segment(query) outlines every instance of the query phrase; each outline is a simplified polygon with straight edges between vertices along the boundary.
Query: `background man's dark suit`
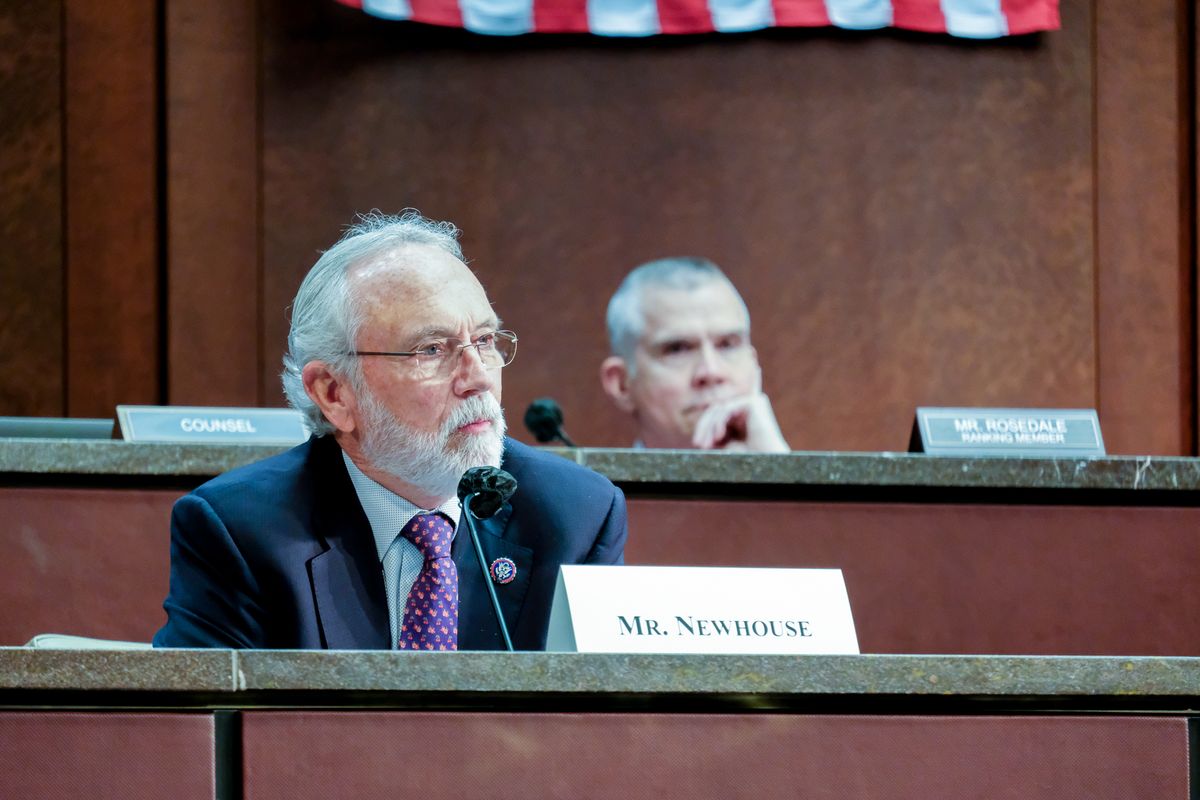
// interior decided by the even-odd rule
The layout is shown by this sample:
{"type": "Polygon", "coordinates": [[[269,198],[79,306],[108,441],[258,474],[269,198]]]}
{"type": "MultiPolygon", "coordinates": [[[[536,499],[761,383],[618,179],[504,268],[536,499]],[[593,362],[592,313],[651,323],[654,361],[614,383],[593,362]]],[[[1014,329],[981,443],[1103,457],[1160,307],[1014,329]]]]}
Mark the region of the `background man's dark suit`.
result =
{"type": "MultiPolygon", "coordinates": [[[[370,527],[345,468],[338,443],[328,436],[314,439],[287,452],[218,477],[176,502],[172,517],[170,591],[164,604],[169,620],[153,639],[156,646],[181,647],[381,649],[390,648],[389,620],[382,571],[370,527]]],[[[495,587],[516,649],[542,649],[559,564],[621,562],[627,530],[624,495],[606,479],[569,461],[506,439],[502,467],[518,480],[517,494],[493,517],[478,524],[487,563],[503,555],[517,564],[515,581],[495,587]]],[[[503,646],[464,520],[452,549],[460,579],[459,649],[499,649],[503,646]]]]}

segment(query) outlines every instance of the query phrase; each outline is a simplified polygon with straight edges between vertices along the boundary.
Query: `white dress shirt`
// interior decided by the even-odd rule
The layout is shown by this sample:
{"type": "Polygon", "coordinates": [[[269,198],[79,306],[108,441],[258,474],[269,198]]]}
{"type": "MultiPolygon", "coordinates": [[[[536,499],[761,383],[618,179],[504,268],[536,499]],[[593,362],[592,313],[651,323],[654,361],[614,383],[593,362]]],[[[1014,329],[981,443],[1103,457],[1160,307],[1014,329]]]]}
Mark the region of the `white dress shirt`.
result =
{"type": "Polygon", "coordinates": [[[417,515],[439,512],[450,518],[456,530],[461,512],[459,500],[455,496],[433,510],[422,509],[378,483],[363,473],[343,451],[342,456],[358,498],[371,526],[377,551],[382,567],[387,598],[392,648],[396,650],[399,631],[409,593],[424,564],[424,557],[416,546],[400,534],[405,525],[417,515]]]}

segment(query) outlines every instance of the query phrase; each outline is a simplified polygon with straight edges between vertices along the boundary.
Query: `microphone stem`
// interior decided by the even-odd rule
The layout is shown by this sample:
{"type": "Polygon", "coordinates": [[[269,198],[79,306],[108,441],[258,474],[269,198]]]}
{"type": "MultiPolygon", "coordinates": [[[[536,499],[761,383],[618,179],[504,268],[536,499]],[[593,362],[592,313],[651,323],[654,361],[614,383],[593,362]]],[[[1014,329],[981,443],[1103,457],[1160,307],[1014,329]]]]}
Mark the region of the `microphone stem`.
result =
{"type": "Polygon", "coordinates": [[[562,428],[558,428],[557,432],[557,436],[566,446],[571,447],[577,447],[577,445],[567,436],[566,432],[562,428]]]}
{"type": "Polygon", "coordinates": [[[484,581],[493,609],[497,623],[507,650],[513,652],[514,648],[504,619],[488,567],[470,508],[471,501],[475,498],[475,493],[466,496],[463,500],[463,514],[467,522],[468,531],[483,575],[484,581]]]}

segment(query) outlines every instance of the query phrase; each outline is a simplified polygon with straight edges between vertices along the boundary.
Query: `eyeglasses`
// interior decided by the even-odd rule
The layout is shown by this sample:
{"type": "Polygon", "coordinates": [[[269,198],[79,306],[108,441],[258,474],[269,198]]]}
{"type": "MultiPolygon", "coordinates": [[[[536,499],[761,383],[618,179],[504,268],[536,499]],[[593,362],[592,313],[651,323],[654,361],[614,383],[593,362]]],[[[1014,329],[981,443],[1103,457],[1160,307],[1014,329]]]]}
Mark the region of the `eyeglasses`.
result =
{"type": "Polygon", "coordinates": [[[424,340],[411,351],[384,352],[380,351],[352,351],[348,355],[357,356],[409,357],[420,379],[448,378],[458,366],[463,350],[474,348],[484,366],[490,369],[497,369],[509,365],[514,360],[517,348],[518,338],[512,331],[501,330],[483,334],[468,343],[456,338],[444,338],[424,340]]]}

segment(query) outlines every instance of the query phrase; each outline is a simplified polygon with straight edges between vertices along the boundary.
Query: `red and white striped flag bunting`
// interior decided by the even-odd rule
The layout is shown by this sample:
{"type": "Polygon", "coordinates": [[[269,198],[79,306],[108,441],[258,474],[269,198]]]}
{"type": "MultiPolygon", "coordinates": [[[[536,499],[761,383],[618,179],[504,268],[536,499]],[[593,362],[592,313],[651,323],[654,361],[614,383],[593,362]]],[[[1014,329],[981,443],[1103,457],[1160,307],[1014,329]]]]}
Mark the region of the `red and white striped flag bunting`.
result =
{"type": "Polygon", "coordinates": [[[514,35],[530,33],[589,33],[605,36],[641,36],[748,31],[774,27],[811,27],[830,26],[856,30],[877,29],[890,27],[970,38],[995,38],[1060,28],[1058,0],[336,0],[377,17],[461,28],[485,35],[514,35]]]}

